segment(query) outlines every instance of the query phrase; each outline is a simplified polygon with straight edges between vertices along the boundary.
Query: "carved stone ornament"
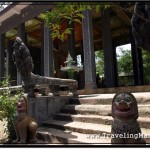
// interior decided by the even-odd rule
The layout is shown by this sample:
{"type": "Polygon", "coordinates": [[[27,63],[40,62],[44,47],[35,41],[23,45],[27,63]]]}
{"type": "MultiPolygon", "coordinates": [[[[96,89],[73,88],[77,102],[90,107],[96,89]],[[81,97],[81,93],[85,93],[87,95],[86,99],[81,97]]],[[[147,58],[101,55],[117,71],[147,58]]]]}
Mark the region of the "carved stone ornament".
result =
{"type": "Polygon", "coordinates": [[[139,125],[137,121],[138,115],[139,115],[138,112],[137,102],[133,94],[126,92],[120,92],[115,95],[112,101],[112,116],[114,119],[112,123],[111,133],[114,137],[111,139],[111,143],[114,144],[143,144],[145,143],[143,139],[139,136],[137,136],[141,134],[141,130],[139,125]],[[119,136],[116,136],[117,135],[119,136]]]}
{"type": "Polygon", "coordinates": [[[17,105],[16,107],[18,115],[16,115],[16,117],[14,119],[13,123],[17,139],[12,142],[15,143],[22,143],[20,144],[27,143],[36,143],[36,133],[38,126],[36,122],[33,118],[29,116],[27,111],[28,109],[28,100],[26,96],[21,96],[21,98],[17,101],[17,105]]]}

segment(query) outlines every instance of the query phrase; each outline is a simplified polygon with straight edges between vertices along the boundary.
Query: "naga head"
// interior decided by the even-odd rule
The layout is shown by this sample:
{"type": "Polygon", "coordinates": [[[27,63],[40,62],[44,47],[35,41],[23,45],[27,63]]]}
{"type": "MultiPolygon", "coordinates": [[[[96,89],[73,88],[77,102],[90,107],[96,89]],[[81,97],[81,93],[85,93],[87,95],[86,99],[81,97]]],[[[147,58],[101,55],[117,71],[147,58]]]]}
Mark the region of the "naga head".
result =
{"type": "Polygon", "coordinates": [[[137,119],[138,117],[138,110],[136,98],[133,96],[134,95],[128,92],[119,92],[121,93],[117,93],[114,97],[112,101],[112,117],[115,118],[126,119],[124,118],[129,119],[137,119]]]}
{"type": "Polygon", "coordinates": [[[13,45],[14,48],[16,48],[21,45],[22,41],[23,42],[21,38],[20,37],[16,37],[15,41],[13,45]]]}

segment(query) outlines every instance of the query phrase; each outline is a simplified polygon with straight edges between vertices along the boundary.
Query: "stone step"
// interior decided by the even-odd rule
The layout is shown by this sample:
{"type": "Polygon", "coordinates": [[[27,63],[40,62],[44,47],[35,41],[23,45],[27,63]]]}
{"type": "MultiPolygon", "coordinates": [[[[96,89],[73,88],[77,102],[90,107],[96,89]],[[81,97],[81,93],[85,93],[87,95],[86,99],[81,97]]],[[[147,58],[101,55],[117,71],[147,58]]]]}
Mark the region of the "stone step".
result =
{"type": "MultiPolygon", "coordinates": [[[[105,138],[107,138],[110,136],[111,130],[111,125],[96,124],[90,123],[76,122],[62,121],[51,120],[47,121],[42,124],[42,128],[44,129],[45,127],[49,129],[52,128],[62,130],[69,130],[70,132],[70,133],[74,132],[83,133],[81,134],[86,134],[87,138],[97,138],[103,136],[104,139],[105,138]],[[104,136],[102,135],[105,135],[105,137],[104,136]]],[[[147,143],[150,143],[150,129],[141,128],[142,134],[146,136],[148,138],[145,138],[145,139],[147,143]]],[[[40,127],[38,130],[39,131],[40,127]]]]}
{"type": "Polygon", "coordinates": [[[77,132],[87,134],[93,134],[108,133],[110,132],[110,127],[111,129],[110,125],[96,124],[89,123],[77,122],[63,121],[53,120],[49,120],[45,122],[41,125],[44,127],[48,127],[62,130],[71,130],[73,132],[77,132]]]}
{"type": "Polygon", "coordinates": [[[111,125],[113,118],[111,116],[107,116],[93,115],[87,115],[75,114],[77,115],[72,114],[58,113],[56,115],[55,113],[53,117],[55,120],[66,121],[75,121],[79,122],[92,123],[103,124],[107,125],[111,125]]]}
{"type": "Polygon", "coordinates": [[[61,110],[62,113],[77,114],[83,114],[87,115],[92,114],[100,115],[111,116],[111,110],[110,112],[111,108],[111,105],[71,105],[67,104],[69,105],[64,105],[62,109],[61,110]]]}
{"type": "Polygon", "coordinates": [[[115,94],[94,94],[90,95],[80,96],[77,98],[70,98],[69,101],[70,104],[85,104],[90,105],[105,104],[110,104],[112,103],[112,99],[114,95],[115,94]]]}
{"type": "MultiPolygon", "coordinates": [[[[56,113],[58,114],[54,114],[53,118],[56,120],[65,121],[75,121],[79,122],[92,123],[100,124],[111,125],[113,120],[114,119],[110,116],[93,115],[87,115],[75,114],[77,115],[70,114],[60,113],[56,113]]],[[[139,117],[137,121],[139,122],[141,128],[149,128],[150,126],[150,118],[148,117],[139,117]]]]}
{"type": "MultiPolygon", "coordinates": [[[[88,115],[91,114],[102,115],[107,116],[111,116],[111,107],[113,106],[109,105],[73,105],[67,104],[69,105],[64,105],[62,109],[61,110],[62,113],[77,114],[84,114],[88,115]]],[[[141,117],[142,116],[146,116],[150,115],[150,105],[138,105],[139,116],[141,117]]]]}
{"type": "MultiPolygon", "coordinates": [[[[115,94],[92,94],[90,95],[79,95],[79,97],[77,98],[70,98],[69,103],[72,104],[81,104],[94,105],[101,104],[103,105],[110,104],[111,106],[112,100],[115,94]]],[[[150,104],[150,92],[144,92],[142,93],[132,93],[135,97],[137,101],[138,104],[150,104]]]]}
{"type": "MultiPolygon", "coordinates": [[[[80,133],[74,132],[67,130],[61,130],[52,128],[48,127],[50,128],[44,127],[39,127],[37,131],[37,138],[41,140],[38,141],[43,141],[43,143],[58,144],[80,144],[84,143],[93,144],[109,144],[110,146],[111,140],[110,138],[105,138],[101,137],[103,138],[98,137],[94,138],[92,137],[93,135],[89,136],[91,135],[80,133]]],[[[41,143],[42,145],[42,142],[41,143]]]]}

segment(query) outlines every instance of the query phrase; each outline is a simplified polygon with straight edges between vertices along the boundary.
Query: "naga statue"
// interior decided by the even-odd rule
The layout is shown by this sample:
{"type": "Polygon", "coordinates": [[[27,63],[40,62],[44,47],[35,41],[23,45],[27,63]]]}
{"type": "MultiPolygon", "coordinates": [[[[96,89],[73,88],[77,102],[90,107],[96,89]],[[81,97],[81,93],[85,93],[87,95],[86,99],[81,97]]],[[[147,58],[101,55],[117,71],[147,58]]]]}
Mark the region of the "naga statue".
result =
{"type": "Polygon", "coordinates": [[[112,116],[114,119],[112,123],[111,134],[115,137],[111,139],[111,143],[114,144],[145,144],[145,140],[140,137],[141,131],[140,127],[137,121],[138,115],[138,111],[137,102],[135,98],[132,93],[126,92],[120,92],[115,95],[112,101],[112,116]],[[117,136],[114,135],[119,135],[117,136]],[[121,137],[122,135],[122,139],[121,137]]]}
{"type": "Polygon", "coordinates": [[[150,3],[148,2],[144,2],[140,1],[142,2],[136,2],[134,10],[134,13],[131,19],[132,31],[135,41],[135,43],[138,48],[142,48],[148,51],[150,51],[150,3]]]}
{"type": "Polygon", "coordinates": [[[37,128],[38,126],[36,122],[33,118],[29,116],[27,111],[28,107],[28,100],[26,96],[21,96],[21,97],[17,102],[17,110],[18,114],[14,119],[13,123],[15,131],[17,138],[17,139],[12,142],[15,143],[22,143],[20,144],[27,143],[36,143],[36,134],[37,128]]]}
{"type": "Polygon", "coordinates": [[[16,37],[13,47],[14,49],[14,51],[12,55],[12,60],[13,58],[14,63],[16,66],[17,70],[21,75],[23,82],[23,88],[24,88],[26,93],[28,93],[28,96],[31,97],[35,97],[34,93],[33,89],[34,91],[35,83],[35,76],[32,72],[34,67],[32,57],[31,57],[29,49],[28,49],[21,39],[22,38],[16,37]]]}
{"type": "Polygon", "coordinates": [[[77,81],[72,79],[64,79],[48,77],[44,76],[36,75],[32,73],[34,67],[32,58],[30,54],[30,52],[26,45],[23,42],[20,37],[16,37],[15,41],[13,45],[14,50],[12,56],[14,63],[16,66],[17,70],[21,75],[23,83],[22,86],[24,89],[25,93],[28,93],[27,97],[36,97],[34,91],[36,85],[41,84],[48,84],[50,89],[54,96],[58,96],[59,94],[60,85],[67,85],[69,88],[70,92],[72,92],[74,97],[78,97],[77,89],[77,85],[78,85],[77,81]]]}

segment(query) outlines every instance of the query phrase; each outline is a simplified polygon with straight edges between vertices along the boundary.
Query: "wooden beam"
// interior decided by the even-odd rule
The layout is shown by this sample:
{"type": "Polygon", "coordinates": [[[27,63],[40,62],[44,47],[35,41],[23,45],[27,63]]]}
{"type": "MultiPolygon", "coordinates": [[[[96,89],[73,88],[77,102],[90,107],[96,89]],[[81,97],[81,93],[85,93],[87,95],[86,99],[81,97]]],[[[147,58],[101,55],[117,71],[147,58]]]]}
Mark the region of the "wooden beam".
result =
{"type": "Polygon", "coordinates": [[[130,27],[131,26],[131,22],[130,18],[126,15],[120,7],[116,5],[112,5],[110,8],[112,9],[123,22],[127,24],[125,25],[128,25],[130,27]]]}
{"type": "Polygon", "coordinates": [[[30,20],[42,13],[45,12],[50,9],[54,7],[54,5],[48,5],[38,2],[38,3],[31,5],[30,5],[22,10],[21,14],[15,15],[14,16],[7,19],[8,20],[3,21],[0,27],[0,34],[2,34],[13,28],[18,26],[20,24],[28,21],[29,20],[30,20]]]}

